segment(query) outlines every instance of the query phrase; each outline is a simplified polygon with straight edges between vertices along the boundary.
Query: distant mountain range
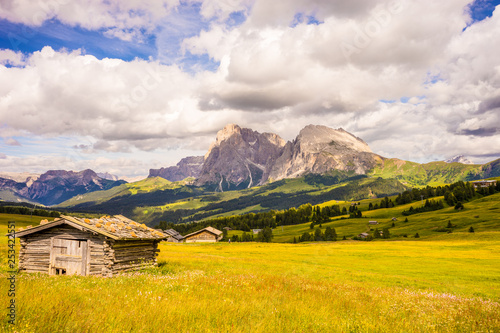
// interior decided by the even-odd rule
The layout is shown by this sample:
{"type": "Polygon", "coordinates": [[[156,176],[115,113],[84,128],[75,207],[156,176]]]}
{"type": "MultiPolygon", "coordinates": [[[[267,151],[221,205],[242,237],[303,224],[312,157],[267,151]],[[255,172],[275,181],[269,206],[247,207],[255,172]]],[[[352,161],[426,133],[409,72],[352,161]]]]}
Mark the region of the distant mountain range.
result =
{"type": "MultiPolygon", "coordinates": [[[[70,199],[71,205],[77,204],[72,198],[77,198],[79,203],[103,202],[117,196],[133,196],[139,193],[145,194],[140,204],[147,207],[147,200],[162,201],[154,193],[159,190],[171,200],[204,194],[208,192],[220,192],[243,189],[274,183],[281,180],[299,178],[311,175],[323,175],[332,184],[362,176],[372,178],[395,179],[404,186],[419,186],[451,183],[460,180],[471,180],[500,176],[500,159],[483,165],[474,165],[463,156],[456,156],[446,161],[421,164],[393,158],[386,158],[372,152],[366,142],[342,129],[334,129],[323,126],[311,125],[304,127],[295,139],[287,142],[275,133],[261,133],[233,124],[229,124],[219,131],[205,156],[184,157],[176,166],[150,170],[149,177],[152,181],[142,181],[121,186],[126,182],[108,173],[96,173],[90,169],[79,172],[56,170],[51,170],[41,175],[25,173],[20,174],[8,173],[0,173],[0,199],[14,201],[26,201],[49,205],[58,205],[70,199]],[[166,183],[156,180],[158,176],[170,182],[166,183]],[[88,194],[96,191],[105,191],[98,194],[88,194]]],[[[387,193],[391,193],[400,185],[394,184],[387,188],[387,193]]],[[[384,193],[379,191],[377,195],[384,193]]]]}
{"type": "Polygon", "coordinates": [[[190,177],[196,178],[195,185],[200,186],[207,186],[215,191],[223,191],[248,188],[283,179],[302,177],[308,174],[324,174],[333,172],[348,177],[354,175],[365,175],[386,178],[396,178],[411,186],[432,183],[451,183],[458,180],[471,180],[488,177],[500,176],[498,160],[484,165],[475,165],[461,154],[443,162],[434,162],[423,164],[392,158],[386,158],[372,152],[366,142],[342,129],[334,129],[317,125],[307,125],[293,141],[286,142],[274,133],[260,133],[231,123],[220,130],[205,156],[190,157],[182,159],[177,166],[150,170],[149,177],[161,177],[171,181],[177,181],[190,177]]]}
{"type": "Polygon", "coordinates": [[[108,189],[126,182],[122,180],[109,180],[98,176],[94,171],[88,169],[83,171],[78,172],[59,170],[51,170],[37,177],[29,176],[23,181],[18,181],[5,178],[0,178],[0,195],[2,199],[7,198],[9,200],[16,199],[16,201],[25,201],[34,202],[49,206],[57,204],[69,199],[77,195],[108,189]]]}

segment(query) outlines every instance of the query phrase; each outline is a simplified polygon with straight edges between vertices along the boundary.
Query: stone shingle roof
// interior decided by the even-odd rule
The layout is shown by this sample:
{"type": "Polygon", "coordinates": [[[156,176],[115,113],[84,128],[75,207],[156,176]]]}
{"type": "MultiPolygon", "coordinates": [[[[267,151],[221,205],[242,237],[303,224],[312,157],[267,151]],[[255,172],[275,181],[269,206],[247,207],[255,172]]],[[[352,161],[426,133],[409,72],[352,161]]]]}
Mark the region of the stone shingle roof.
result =
{"type": "Polygon", "coordinates": [[[144,224],[140,224],[121,215],[109,216],[103,216],[100,218],[81,218],[61,215],[61,217],[49,222],[46,220],[42,220],[39,226],[34,227],[16,232],[16,237],[22,237],[26,235],[63,224],[67,224],[80,229],[97,233],[116,240],[141,239],[156,239],[160,240],[168,237],[169,236],[157,230],[148,227],[144,224]]]}

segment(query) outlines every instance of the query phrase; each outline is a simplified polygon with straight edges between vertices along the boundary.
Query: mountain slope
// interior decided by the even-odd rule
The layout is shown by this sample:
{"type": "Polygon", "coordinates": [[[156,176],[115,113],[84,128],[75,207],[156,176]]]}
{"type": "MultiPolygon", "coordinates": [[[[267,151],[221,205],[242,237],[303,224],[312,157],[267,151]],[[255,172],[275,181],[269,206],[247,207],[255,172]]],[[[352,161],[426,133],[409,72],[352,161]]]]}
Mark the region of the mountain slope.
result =
{"type": "Polygon", "coordinates": [[[424,164],[396,159],[381,159],[377,165],[367,173],[371,177],[394,178],[399,180],[406,184],[413,186],[438,185],[449,184],[460,180],[464,181],[468,181],[500,176],[500,159],[483,165],[464,164],[456,162],[451,163],[443,162],[432,162],[424,164]]]}

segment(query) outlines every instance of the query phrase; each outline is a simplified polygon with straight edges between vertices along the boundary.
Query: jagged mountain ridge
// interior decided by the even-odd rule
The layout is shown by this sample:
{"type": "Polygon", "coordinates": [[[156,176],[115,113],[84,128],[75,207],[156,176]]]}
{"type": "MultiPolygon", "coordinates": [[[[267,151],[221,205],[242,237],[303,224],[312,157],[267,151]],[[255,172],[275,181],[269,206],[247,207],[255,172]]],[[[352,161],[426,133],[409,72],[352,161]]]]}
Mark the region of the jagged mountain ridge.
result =
{"type": "Polygon", "coordinates": [[[285,141],[277,135],[272,133],[261,133],[245,128],[241,128],[237,125],[233,124],[229,124],[218,132],[215,142],[213,142],[204,158],[203,166],[196,182],[197,185],[216,184],[221,192],[226,189],[249,187],[262,184],[266,181],[270,169],[280,155],[285,145],[285,141]]]}
{"type": "MultiPolygon", "coordinates": [[[[467,159],[459,156],[445,162],[434,162],[423,164],[385,157],[373,153],[366,142],[341,128],[335,129],[319,125],[309,125],[302,129],[294,140],[286,142],[276,134],[268,133],[261,133],[233,124],[229,124],[218,132],[216,139],[211,145],[202,162],[198,173],[189,174],[197,178],[195,185],[206,186],[211,190],[222,191],[234,189],[241,189],[283,179],[301,177],[308,174],[324,174],[330,172],[339,172],[345,175],[367,175],[401,179],[411,185],[423,185],[428,182],[447,183],[459,180],[471,180],[500,175],[498,168],[469,164],[467,159]]],[[[172,182],[180,179],[170,177],[154,172],[150,172],[150,177],[157,176],[164,177],[172,182]]]]}
{"type": "MultiPolygon", "coordinates": [[[[381,157],[372,152],[366,142],[342,129],[333,129],[325,126],[313,125],[306,126],[292,142],[286,142],[279,135],[271,133],[260,133],[247,128],[242,128],[234,124],[229,124],[218,132],[216,138],[205,155],[198,173],[190,173],[189,175],[197,178],[195,185],[211,185],[218,191],[247,188],[268,182],[288,178],[295,178],[310,173],[322,174],[331,170],[337,170],[359,174],[364,174],[371,169],[380,161],[381,157]]],[[[159,176],[172,181],[182,180],[173,171],[177,171],[182,161],[176,167],[164,168],[150,171],[149,177],[159,176]]],[[[184,172],[182,176],[188,175],[184,172]]]]}
{"type": "Polygon", "coordinates": [[[114,181],[99,177],[94,171],[89,169],[79,172],[60,170],[50,170],[43,174],[33,181],[30,176],[25,182],[18,182],[8,179],[0,178],[0,189],[8,190],[20,197],[46,205],[54,205],[69,199],[76,195],[87,193],[100,190],[105,190],[126,183],[122,180],[114,181]]]}
{"type": "Polygon", "coordinates": [[[202,169],[204,160],[204,156],[192,156],[181,159],[177,165],[165,168],[155,169],[150,169],[148,178],[155,177],[161,177],[170,181],[180,181],[186,178],[191,177],[198,178],[202,169]]]}

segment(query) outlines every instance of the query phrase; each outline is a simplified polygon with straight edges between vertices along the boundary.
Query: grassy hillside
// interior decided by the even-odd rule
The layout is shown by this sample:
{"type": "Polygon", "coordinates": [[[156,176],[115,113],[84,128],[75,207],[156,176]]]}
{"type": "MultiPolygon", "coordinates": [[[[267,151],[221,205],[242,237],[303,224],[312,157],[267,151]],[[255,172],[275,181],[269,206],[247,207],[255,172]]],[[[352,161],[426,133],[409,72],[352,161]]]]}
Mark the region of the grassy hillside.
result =
{"type": "MultiPolygon", "coordinates": [[[[392,240],[412,240],[414,235],[418,232],[421,239],[456,239],[457,237],[474,238],[468,231],[472,225],[476,234],[484,232],[500,232],[500,193],[482,198],[466,203],[464,210],[458,211],[451,207],[436,211],[417,214],[406,217],[402,215],[402,210],[407,210],[412,206],[416,208],[422,204],[419,202],[383,209],[368,211],[363,211],[363,218],[355,218],[347,219],[346,216],[332,218],[330,222],[322,224],[322,230],[329,226],[335,229],[340,240],[344,236],[351,238],[363,232],[370,232],[370,228],[375,229],[389,228],[392,240]],[[448,222],[455,226],[450,233],[436,231],[447,226],[448,222]],[[376,220],[380,224],[373,226],[368,226],[368,220],[376,220]],[[397,217],[397,221],[391,221],[393,217],[397,217]],[[409,222],[404,222],[407,217],[409,222]],[[393,222],[395,226],[391,227],[393,222]]],[[[278,227],[273,230],[273,242],[293,242],[293,237],[297,237],[306,232],[313,232],[309,223],[290,226],[278,227]]],[[[360,207],[365,210],[369,203],[381,200],[363,200],[360,207]]],[[[243,231],[230,231],[229,236],[234,234],[241,235],[243,231]]],[[[443,198],[437,196],[438,200],[443,198]]]]}
{"type": "Polygon", "coordinates": [[[370,171],[370,175],[375,177],[390,178],[394,178],[398,179],[404,183],[413,186],[424,186],[429,185],[434,186],[452,183],[459,180],[466,180],[474,178],[474,176],[480,173],[481,165],[469,165],[457,163],[433,162],[425,164],[421,164],[413,162],[396,159],[385,159],[377,167],[370,171]]]}
{"type": "Polygon", "coordinates": [[[161,221],[168,221],[177,222],[189,220],[200,220],[213,217],[289,208],[307,203],[319,204],[330,200],[358,200],[363,198],[381,196],[402,192],[406,189],[402,184],[393,179],[369,178],[365,176],[357,176],[352,178],[338,179],[340,183],[332,182],[330,176],[323,176],[319,176],[283,180],[262,186],[238,191],[206,193],[203,188],[185,185],[181,182],[174,183],[158,178],[151,178],[135,183],[125,184],[109,191],[95,192],[66,202],[60,205],[71,211],[82,212],[94,212],[106,214],[124,214],[138,221],[150,225],[154,225],[161,221]]]}
{"type": "MultiPolygon", "coordinates": [[[[5,315],[0,324],[3,332],[161,332],[165,330],[183,332],[452,332],[500,332],[500,265],[500,243],[497,232],[485,232],[466,238],[462,237],[429,241],[349,242],[299,244],[262,244],[252,243],[230,244],[160,244],[159,268],[109,278],[68,276],[49,277],[45,275],[19,274],[16,279],[17,321],[15,327],[7,324],[5,315]]],[[[5,261],[1,263],[0,270],[2,291],[8,289],[5,261]]],[[[0,302],[7,305],[10,300],[6,293],[0,293],[0,302]]],[[[6,258],[5,237],[0,248],[2,258],[6,258]]],[[[0,230],[4,228],[4,219],[0,219],[0,230]]]]}
{"type": "Polygon", "coordinates": [[[435,186],[452,183],[460,180],[467,181],[500,176],[500,160],[496,160],[483,165],[470,165],[457,163],[433,162],[422,164],[393,158],[381,160],[379,164],[367,174],[373,177],[392,178],[400,180],[403,184],[411,186],[427,186],[425,185],[435,186]]]}
{"type": "MultiPolygon", "coordinates": [[[[0,191],[0,201],[17,202],[22,202],[33,203],[33,202],[26,198],[20,196],[11,190],[7,189],[3,189],[1,190],[0,191]]],[[[41,204],[36,204],[39,205],[41,204]]]]}
{"type": "Polygon", "coordinates": [[[76,196],[56,206],[59,207],[65,207],[85,204],[86,203],[102,203],[118,197],[134,195],[143,193],[147,193],[169,189],[174,189],[181,188],[186,182],[172,182],[160,177],[153,177],[151,178],[147,178],[143,180],[131,183],[127,183],[104,191],[98,191],[76,196]]]}

